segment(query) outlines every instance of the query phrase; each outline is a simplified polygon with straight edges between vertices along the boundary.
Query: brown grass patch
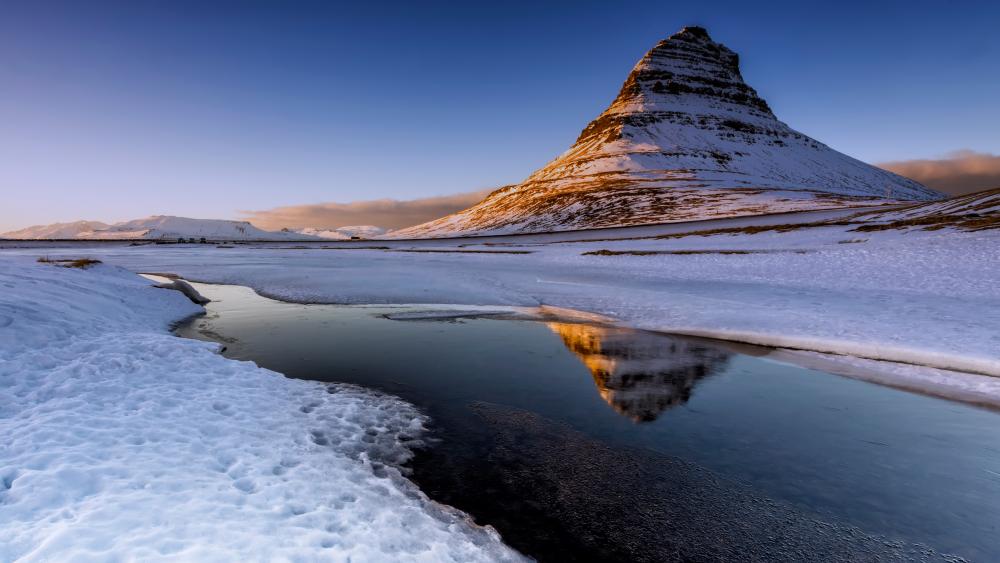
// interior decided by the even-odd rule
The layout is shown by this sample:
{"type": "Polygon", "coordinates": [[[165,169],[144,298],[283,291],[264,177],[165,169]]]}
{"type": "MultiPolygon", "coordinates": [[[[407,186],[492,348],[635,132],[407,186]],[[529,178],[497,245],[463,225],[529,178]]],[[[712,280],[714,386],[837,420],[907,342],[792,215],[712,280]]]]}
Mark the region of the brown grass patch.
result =
{"type": "Polygon", "coordinates": [[[924,230],[930,231],[942,229],[948,227],[953,227],[970,231],[975,231],[1000,228],[1000,215],[991,215],[987,216],[973,215],[956,216],[952,215],[931,215],[922,217],[892,221],[885,223],[866,224],[857,227],[852,231],[859,232],[868,232],[920,227],[924,230]]]}
{"type": "Polygon", "coordinates": [[[46,257],[39,257],[36,262],[42,263],[46,263],[68,268],[72,268],[85,269],[98,264],[103,263],[99,260],[90,258],[62,259],[53,259],[46,257]]]}
{"type": "Polygon", "coordinates": [[[831,221],[829,222],[795,223],[787,224],[763,225],[753,225],[741,227],[733,227],[712,229],[692,231],[659,235],[652,238],[661,239],[683,238],[690,236],[708,236],[728,234],[730,235],[747,234],[756,234],[764,232],[777,232],[782,233],[811,228],[830,226],[843,226],[852,224],[844,221],[831,221]]]}

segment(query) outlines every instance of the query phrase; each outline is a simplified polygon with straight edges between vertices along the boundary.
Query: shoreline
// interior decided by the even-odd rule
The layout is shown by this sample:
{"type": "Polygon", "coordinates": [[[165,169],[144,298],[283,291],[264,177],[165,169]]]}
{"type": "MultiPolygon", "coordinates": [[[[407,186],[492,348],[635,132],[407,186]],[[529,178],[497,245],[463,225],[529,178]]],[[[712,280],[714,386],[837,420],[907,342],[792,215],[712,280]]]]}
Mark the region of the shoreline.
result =
{"type": "MultiPolygon", "coordinates": [[[[850,354],[813,347],[798,347],[770,343],[786,341],[782,335],[741,338],[741,334],[731,337],[723,331],[681,330],[649,328],[597,313],[547,305],[534,306],[482,305],[439,303],[348,303],[292,300],[266,294],[250,285],[210,282],[179,278],[197,284],[239,287],[252,291],[262,298],[289,304],[346,307],[393,307],[427,309],[390,320],[405,321],[433,320],[444,318],[471,318],[510,315],[513,320],[583,323],[706,340],[725,345],[746,345],[763,349],[768,359],[889,387],[900,390],[1000,411],[1000,378],[989,374],[924,364],[850,354]],[[964,383],[959,386],[947,384],[955,379],[964,383]]],[[[154,274],[138,273],[142,278],[154,274]]]]}

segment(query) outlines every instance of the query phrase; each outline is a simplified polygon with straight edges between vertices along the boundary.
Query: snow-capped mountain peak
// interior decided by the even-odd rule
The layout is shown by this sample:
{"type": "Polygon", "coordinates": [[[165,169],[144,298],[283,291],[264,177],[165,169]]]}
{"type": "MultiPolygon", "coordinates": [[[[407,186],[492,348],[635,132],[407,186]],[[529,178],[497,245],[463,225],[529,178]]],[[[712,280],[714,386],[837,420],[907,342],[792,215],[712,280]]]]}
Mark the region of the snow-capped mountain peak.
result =
{"type": "Polygon", "coordinates": [[[389,234],[395,237],[449,236],[510,232],[533,232],[642,224],[858,205],[905,200],[923,201],[938,199],[941,195],[915,182],[851,158],[791,128],[777,119],[768,104],[742,79],[738,54],[712,39],[703,27],[686,27],[656,45],[637,62],[610,106],[585,127],[571,148],[519,184],[499,188],[478,205],[444,218],[389,234]]]}

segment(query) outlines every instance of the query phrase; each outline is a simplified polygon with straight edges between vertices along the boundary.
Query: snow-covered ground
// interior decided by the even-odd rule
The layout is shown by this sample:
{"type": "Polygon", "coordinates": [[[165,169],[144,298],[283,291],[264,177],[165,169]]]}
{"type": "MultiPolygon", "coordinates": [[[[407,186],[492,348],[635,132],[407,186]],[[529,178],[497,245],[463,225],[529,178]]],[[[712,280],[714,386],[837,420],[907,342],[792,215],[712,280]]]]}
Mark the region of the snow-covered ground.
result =
{"type": "MultiPolygon", "coordinates": [[[[999,379],[1000,372],[1000,231],[961,232],[952,229],[855,232],[852,226],[838,225],[748,233],[678,236],[687,231],[748,225],[745,218],[699,224],[486,239],[329,244],[304,247],[250,246],[223,249],[196,247],[100,247],[59,251],[69,256],[91,254],[136,271],[176,273],[191,280],[248,285],[263,294],[292,301],[346,303],[405,303],[549,306],[601,314],[625,326],[924,366],[939,370],[935,373],[886,364],[885,375],[898,385],[928,389],[937,394],[1000,405],[999,379]],[[956,370],[980,374],[971,379],[940,370],[956,370]]],[[[12,249],[4,252],[40,255],[37,249],[12,249]]],[[[762,217],[761,224],[776,224],[776,217],[762,217]]],[[[797,223],[796,216],[783,216],[783,223],[797,223]]],[[[817,214],[802,214],[802,220],[815,221],[817,214]]]]}
{"type": "Polygon", "coordinates": [[[249,363],[224,359],[212,344],[175,337],[167,331],[170,323],[201,310],[177,292],[153,288],[150,282],[112,265],[73,269],[6,254],[0,260],[0,479],[0,561],[137,560],[269,560],[460,561],[520,559],[491,530],[475,527],[462,514],[431,502],[394,467],[410,455],[407,445],[419,440],[425,419],[406,402],[355,387],[289,379],[249,363]]]}

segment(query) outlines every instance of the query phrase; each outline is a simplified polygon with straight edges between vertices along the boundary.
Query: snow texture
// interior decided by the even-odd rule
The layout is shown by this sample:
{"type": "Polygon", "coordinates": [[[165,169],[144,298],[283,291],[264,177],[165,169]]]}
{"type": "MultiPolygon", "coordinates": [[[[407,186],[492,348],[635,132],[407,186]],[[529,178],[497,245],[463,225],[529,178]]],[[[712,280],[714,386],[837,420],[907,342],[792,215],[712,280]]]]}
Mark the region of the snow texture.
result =
{"type": "Polygon", "coordinates": [[[460,512],[432,503],[396,469],[411,454],[408,445],[418,442],[426,419],[402,400],[352,387],[289,379],[249,363],[224,359],[214,345],[169,335],[168,324],[200,310],[178,292],[154,288],[149,281],[114,266],[100,265],[85,269],[66,268],[5,255],[0,260],[0,466],[0,561],[133,560],[212,560],[453,561],[519,560],[491,529],[476,527],[460,512]]]}

